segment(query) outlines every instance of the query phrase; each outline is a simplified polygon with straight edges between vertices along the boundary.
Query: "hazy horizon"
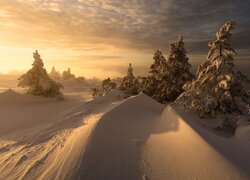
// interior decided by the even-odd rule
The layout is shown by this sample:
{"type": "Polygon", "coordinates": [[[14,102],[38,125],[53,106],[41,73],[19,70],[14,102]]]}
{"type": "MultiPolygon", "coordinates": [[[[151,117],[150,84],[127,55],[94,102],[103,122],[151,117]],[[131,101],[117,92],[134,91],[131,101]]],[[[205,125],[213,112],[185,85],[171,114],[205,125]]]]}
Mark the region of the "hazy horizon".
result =
{"type": "Polygon", "coordinates": [[[113,77],[125,75],[127,69],[128,63],[132,62],[136,74],[141,75],[147,74],[149,66],[153,61],[153,52],[157,49],[161,50],[167,59],[168,45],[174,41],[179,34],[183,35],[191,64],[197,65],[206,59],[206,55],[209,49],[207,43],[211,40],[215,39],[215,32],[227,21],[233,19],[238,23],[233,33],[232,45],[240,55],[235,58],[239,61],[244,61],[250,57],[249,49],[250,45],[248,41],[250,34],[250,13],[248,10],[247,1],[212,1],[200,3],[195,0],[185,1],[160,0],[154,1],[145,1],[141,0],[120,2],[111,0],[103,1],[85,0],[41,1],[29,0],[25,1],[19,0],[4,0],[0,2],[0,10],[1,28],[0,37],[1,41],[0,48],[0,72],[5,74],[11,72],[11,74],[20,72],[24,72],[30,68],[33,61],[32,53],[37,49],[39,52],[49,73],[52,66],[61,71],[65,70],[69,67],[78,76],[102,78],[108,76],[113,77]]]}

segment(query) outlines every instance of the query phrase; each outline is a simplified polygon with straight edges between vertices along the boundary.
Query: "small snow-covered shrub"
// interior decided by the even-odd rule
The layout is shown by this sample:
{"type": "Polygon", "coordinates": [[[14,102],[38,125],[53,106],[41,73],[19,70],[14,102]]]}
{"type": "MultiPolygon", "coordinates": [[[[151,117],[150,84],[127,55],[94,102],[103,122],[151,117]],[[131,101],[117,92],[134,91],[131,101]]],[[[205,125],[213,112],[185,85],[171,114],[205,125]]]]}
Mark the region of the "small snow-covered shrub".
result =
{"type": "Polygon", "coordinates": [[[103,79],[102,86],[101,88],[93,88],[91,89],[93,93],[92,94],[93,97],[104,96],[108,94],[113,90],[116,88],[116,83],[114,82],[109,78],[108,78],[104,80],[103,79]]]}

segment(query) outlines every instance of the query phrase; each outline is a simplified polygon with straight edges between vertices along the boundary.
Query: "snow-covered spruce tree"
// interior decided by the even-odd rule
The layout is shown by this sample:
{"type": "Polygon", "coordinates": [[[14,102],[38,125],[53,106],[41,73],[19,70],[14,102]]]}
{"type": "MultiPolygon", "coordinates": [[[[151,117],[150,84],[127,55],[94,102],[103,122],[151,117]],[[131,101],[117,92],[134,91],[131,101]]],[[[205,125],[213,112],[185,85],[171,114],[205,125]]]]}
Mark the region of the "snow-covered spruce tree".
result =
{"type": "Polygon", "coordinates": [[[24,74],[18,79],[20,81],[19,82],[18,86],[23,87],[29,87],[28,92],[26,93],[39,96],[53,97],[56,96],[61,95],[60,89],[62,88],[62,85],[59,83],[51,79],[47,73],[42,60],[40,57],[36,49],[36,51],[37,52],[33,53],[34,61],[32,65],[33,66],[28,72],[24,74]]]}
{"type": "Polygon", "coordinates": [[[50,75],[51,78],[55,80],[60,80],[61,76],[59,71],[56,71],[55,66],[53,66],[49,75],[50,75]]]}
{"type": "Polygon", "coordinates": [[[133,70],[132,65],[133,64],[129,63],[128,71],[127,72],[127,76],[124,77],[119,89],[123,91],[124,91],[125,94],[129,96],[134,95],[135,95],[139,94],[141,87],[140,89],[140,85],[137,79],[133,74],[133,70]]]}
{"type": "Polygon", "coordinates": [[[197,71],[197,79],[184,85],[183,88],[185,91],[180,95],[176,101],[178,103],[183,104],[186,108],[195,110],[199,112],[201,118],[205,116],[215,117],[217,113],[233,113],[245,115],[248,115],[249,109],[250,99],[248,93],[244,89],[242,85],[242,81],[246,79],[236,68],[234,62],[234,57],[236,54],[235,50],[231,47],[230,40],[232,36],[231,31],[235,27],[236,23],[233,21],[229,21],[223,25],[221,29],[216,33],[216,39],[208,44],[211,49],[210,50],[207,56],[208,60],[200,65],[197,71]]]}
{"type": "Polygon", "coordinates": [[[162,81],[162,77],[165,72],[167,67],[167,63],[165,57],[163,56],[161,51],[157,50],[158,51],[155,51],[153,59],[154,59],[154,63],[150,66],[150,69],[148,77],[144,80],[143,85],[143,92],[149,96],[155,99],[159,102],[164,103],[162,99],[162,91],[161,87],[162,81]]]}
{"type": "Polygon", "coordinates": [[[191,66],[188,61],[190,59],[185,55],[187,54],[186,50],[184,46],[183,38],[180,34],[180,36],[178,36],[177,41],[169,45],[169,54],[167,62],[167,68],[164,72],[163,70],[161,77],[162,81],[160,82],[161,96],[161,101],[163,102],[170,101],[174,101],[183,91],[182,86],[183,88],[183,85],[195,78],[193,74],[190,71],[191,66]]]}
{"type": "Polygon", "coordinates": [[[62,79],[65,80],[67,80],[75,78],[75,75],[71,73],[71,69],[69,68],[68,67],[67,71],[63,71],[62,75],[62,79]]]}

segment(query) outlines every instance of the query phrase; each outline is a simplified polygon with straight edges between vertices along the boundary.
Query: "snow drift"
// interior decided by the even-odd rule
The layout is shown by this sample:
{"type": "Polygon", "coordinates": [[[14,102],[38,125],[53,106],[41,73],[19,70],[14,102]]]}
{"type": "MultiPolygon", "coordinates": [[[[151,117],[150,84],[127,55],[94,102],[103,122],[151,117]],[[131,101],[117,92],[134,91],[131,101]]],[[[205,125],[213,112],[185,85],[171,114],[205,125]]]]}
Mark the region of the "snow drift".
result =
{"type": "MultiPolygon", "coordinates": [[[[159,104],[144,94],[140,94],[127,100],[117,107],[103,116],[96,126],[95,130],[92,134],[89,144],[84,154],[79,171],[80,179],[143,179],[244,179],[248,178],[250,160],[248,153],[250,146],[246,141],[239,141],[238,135],[241,130],[238,130],[235,137],[231,139],[221,137],[205,129],[191,120],[193,117],[178,108],[170,106],[165,107],[159,104]]],[[[245,129],[244,137],[248,134],[245,129]]]]}
{"type": "Polygon", "coordinates": [[[154,128],[164,107],[153,100],[144,94],[140,94],[139,96],[131,97],[117,107],[102,116],[90,138],[89,144],[85,151],[79,171],[79,179],[140,179],[142,173],[140,167],[140,162],[143,144],[145,143],[151,134],[162,130],[154,128]]]}
{"type": "Polygon", "coordinates": [[[85,102],[79,96],[78,100],[67,95],[65,101],[57,101],[56,99],[36,97],[17,93],[11,90],[0,94],[0,179],[96,179],[131,179],[238,179],[248,179],[250,174],[249,141],[250,126],[241,126],[236,132],[234,137],[230,138],[221,137],[205,129],[193,121],[193,116],[172,105],[166,107],[156,102],[144,94],[140,94],[124,100],[122,99],[123,95],[118,91],[113,91],[105,97],[99,97],[94,100],[85,102]]]}

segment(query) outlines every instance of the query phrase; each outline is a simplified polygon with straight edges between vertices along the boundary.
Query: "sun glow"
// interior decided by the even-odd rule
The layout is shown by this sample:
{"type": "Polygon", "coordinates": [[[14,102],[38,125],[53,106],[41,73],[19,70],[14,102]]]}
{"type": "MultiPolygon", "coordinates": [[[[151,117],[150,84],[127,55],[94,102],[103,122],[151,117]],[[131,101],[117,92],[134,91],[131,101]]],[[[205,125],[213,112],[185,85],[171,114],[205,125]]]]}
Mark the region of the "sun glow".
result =
{"type": "Polygon", "coordinates": [[[94,77],[102,78],[105,76],[109,76],[113,77],[125,74],[128,62],[136,63],[140,66],[145,66],[144,59],[151,60],[151,56],[144,55],[143,57],[136,51],[129,47],[120,47],[124,45],[127,46],[129,42],[126,37],[115,37],[119,34],[113,33],[108,29],[104,28],[102,19],[100,23],[97,16],[98,13],[94,11],[90,13],[83,13],[93,6],[92,2],[76,2],[69,5],[67,2],[61,3],[56,2],[52,3],[39,2],[35,1],[1,1],[0,4],[1,9],[0,12],[1,27],[0,36],[1,41],[0,46],[0,73],[5,73],[21,71],[22,72],[30,68],[33,61],[32,53],[37,49],[44,63],[46,70],[50,71],[51,67],[55,66],[57,70],[62,71],[70,67],[72,71],[75,75],[82,76],[89,78],[94,77]],[[124,74],[121,70],[121,67],[124,67],[124,74]],[[100,27],[95,27],[95,24],[100,27]]]}

